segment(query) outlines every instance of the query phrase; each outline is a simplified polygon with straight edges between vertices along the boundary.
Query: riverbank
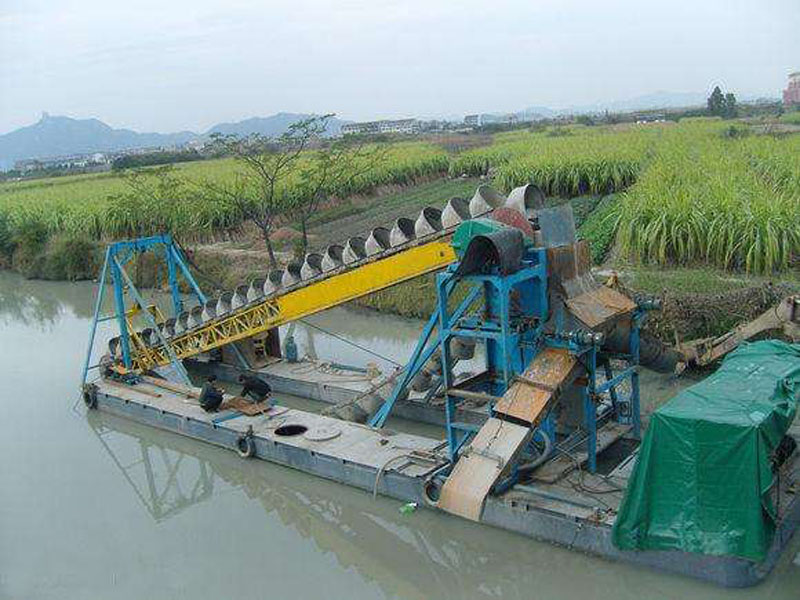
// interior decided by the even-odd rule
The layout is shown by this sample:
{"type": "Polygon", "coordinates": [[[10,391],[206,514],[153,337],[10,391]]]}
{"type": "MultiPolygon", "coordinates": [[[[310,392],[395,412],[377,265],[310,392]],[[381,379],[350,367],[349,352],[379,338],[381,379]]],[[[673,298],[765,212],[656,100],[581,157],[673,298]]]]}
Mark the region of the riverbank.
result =
{"type": "MultiPolygon", "coordinates": [[[[748,276],[710,269],[657,269],[616,264],[614,270],[602,269],[597,272],[598,280],[605,281],[613,272],[628,295],[642,294],[661,298],[664,309],[649,316],[646,329],[667,343],[721,335],[741,323],[755,318],[789,294],[800,293],[800,280],[790,276],[774,281],[768,278],[748,276]]],[[[28,278],[61,281],[95,279],[102,262],[103,246],[86,242],[56,242],[47,245],[36,257],[16,256],[15,263],[2,265],[7,269],[19,272],[28,278]]],[[[187,250],[194,274],[201,286],[210,293],[230,289],[259,275],[263,275],[265,256],[255,250],[200,248],[187,250]]],[[[383,313],[426,320],[435,308],[434,275],[426,275],[357,300],[353,304],[383,313]]],[[[134,261],[130,274],[140,288],[163,288],[166,284],[166,272],[151,256],[143,255],[134,261]]]]}
{"type": "MultiPolygon", "coordinates": [[[[784,274],[777,280],[706,268],[673,268],[633,266],[619,259],[614,244],[614,211],[620,197],[614,194],[606,196],[583,196],[570,199],[579,237],[589,242],[594,264],[603,266],[598,272],[598,279],[604,280],[614,272],[627,292],[662,298],[664,309],[649,320],[646,328],[667,343],[720,335],[740,323],[756,317],[788,294],[800,291],[800,281],[796,274],[784,274]]],[[[342,243],[351,236],[365,236],[376,226],[388,226],[399,217],[414,217],[423,206],[441,206],[446,198],[457,196],[469,198],[481,180],[477,178],[440,178],[420,181],[410,186],[386,186],[368,196],[354,196],[326,207],[308,223],[309,251],[321,252],[330,243],[342,243]]],[[[58,281],[96,279],[102,263],[105,244],[82,238],[59,236],[48,239],[47,233],[31,223],[11,244],[0,235],[0,267],[13,270],[28,278],[58,281]]],[[[268,256],[257,231],[244,227],[231,239],[189,246],[184,249],[197,281],[210,295],[234,288],[266,273],[269,268],[268,256]]],[[[434,275],[427,275],[354,301],[358,305],[384,313],[425,320],[435,309],[434,275]]],[[[164,288],[167,274],[154,256],[143,255],[135,258],[129,271],[140,288],[164,288]]],[[[298,230],[289,224],[275,233],[275,245],[279,263],[283,265],[302,256],[298,230]]],[[[562,199],[551,199],[550,204],[563,203],[562,199]]]]}

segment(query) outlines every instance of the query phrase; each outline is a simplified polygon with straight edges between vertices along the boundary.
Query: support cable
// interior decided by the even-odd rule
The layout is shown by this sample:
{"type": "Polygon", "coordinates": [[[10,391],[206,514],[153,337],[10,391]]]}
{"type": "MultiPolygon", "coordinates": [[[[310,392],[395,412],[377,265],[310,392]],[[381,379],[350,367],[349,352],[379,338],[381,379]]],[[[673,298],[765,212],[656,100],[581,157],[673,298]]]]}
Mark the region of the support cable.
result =
{"type": "Polygon", "coordinates": [[[380,359],[388,362],[398,367],[402,367],[402,364],[388,357],[382,355],[344,337],[313,324],[303,319],[296,319],[300,322],[309,327],[317,330],[323,333],[350,345],[380,359]]]}

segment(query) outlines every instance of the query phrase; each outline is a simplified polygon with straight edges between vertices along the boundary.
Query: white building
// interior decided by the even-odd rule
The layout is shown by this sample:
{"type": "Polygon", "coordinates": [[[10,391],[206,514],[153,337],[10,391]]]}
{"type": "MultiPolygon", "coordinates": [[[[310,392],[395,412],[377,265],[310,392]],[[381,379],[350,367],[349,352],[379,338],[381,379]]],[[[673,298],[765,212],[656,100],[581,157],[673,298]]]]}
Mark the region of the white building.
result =
{"type": "Polygon", "coordinates": [[[464,116],[464,123],[466,126],[477,127],[481,126],[482,122],[481,114],[472,114],[464,116]]]}
{"type": "Polygon", "coordinates": [[[386,120],[346,124],[342,126],[341,131],[342,135],[359,134],[371,135],[380,134],[418,134],[421,129],[421,123],[416,119],[402,119],[400,120],[386,120]]]}

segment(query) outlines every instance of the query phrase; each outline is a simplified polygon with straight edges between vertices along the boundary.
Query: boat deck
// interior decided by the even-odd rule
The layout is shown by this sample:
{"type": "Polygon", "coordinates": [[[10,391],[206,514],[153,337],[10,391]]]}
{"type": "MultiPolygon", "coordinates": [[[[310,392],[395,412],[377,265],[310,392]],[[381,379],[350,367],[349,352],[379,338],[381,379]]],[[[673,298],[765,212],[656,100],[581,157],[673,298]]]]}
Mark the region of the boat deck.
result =
{"type": "MultiPolygon", "coordinates": [[[[286,452],[292,449],[305,451],[309,456],[326,457],[337,460],[343,465],[357,466],[383,473],[394,472],[415,478],[424,476],[446,464],[446,459],[436,453],[444,447],[439,440],[387,430],[378,430],[360,424],[343,421],[310,412],[279,406],[271,407],[262,414],[251,416],[234,409],[227,409],[209,413],[200,407],[196,398],[197,390],[189,388],[184,394],[179,391],[181,386],[169,382],[169,388],[150,381],[143,381],[133,386],[109,380],[98,382],[99,393],[121,399],[129,408],[147,414],[149,408],[163,417],[170,415],[178,416],[184,425],[205,426],[227,437],[233,436],[237,441],[246,435],[252,437],[256,443],[267,443],[286,452]]],[[[235,397],[224,394],[226,403],[235,397]]]]}
{"type": "MultiPolygon", "coordinates": [[[[252,372],[268,381],[275,392],[296,396],[334,405],[347,402],[364,395],[371,396],[377,404],[382,402],[392,390],[392,384],[380,385],[386,378],[382,375],[374,379],[364,373],[334,366],[326,362],[306,359],[293,363],[279,359],[252,372]]],[[[434,397],[430,402],[421,394],[413,394],[406,400],[396,402],[392,412],[395,417],[440,426],[445,424],[443,401],[434,397]]],[[[243,370],[237,367],[222,362],[191,360],[185,363],[191,373],[202,376],[215,375],[221,381],[235,383],[243,370]]],[[[460,422],[482,424],[488,416],[487,406],[466,401],[457,409],[457,418],[460,422]]]]}
{"type": "MultiPolygon", "coordinates": [[[[97,409],[227,448],[371,492],[435,508],[426,493],[426,484],[436,472],[447,466],[445,443],[437,439],[370,427],[279,405],[253,417],[233,409],[208,414],[197,404],[197,389],[151,379],[132,385],[102,379],[95,383],[97,409]]],[[[606,475],[591,475],[581,468],[583,457],[579,444],[571,450],[569,459],[553,459],[532,473],[532,477],[501,495],[488,495],[479,522],[609,558],[647,565],[735,587],[751,585],[766,577],[800,522],[800,502],[796,489],[787,484],[781,491],[781,523],[766,562],[756,564],[739,558],[710,556],[673,551],[663,552],[634,552],[617,550],[611,542],[611,530],[634,460],[629,451],[613,461],[606,475]]],[[[609,422],[598,431],[598,450],[603,452],[627,434],[628,427],[609,422]]],[[[797,452],[783,468],[795,478],[800,468],[797,452]]],[[[800,426],[796,423],[790,432],[800,442],[800,426]]]]}

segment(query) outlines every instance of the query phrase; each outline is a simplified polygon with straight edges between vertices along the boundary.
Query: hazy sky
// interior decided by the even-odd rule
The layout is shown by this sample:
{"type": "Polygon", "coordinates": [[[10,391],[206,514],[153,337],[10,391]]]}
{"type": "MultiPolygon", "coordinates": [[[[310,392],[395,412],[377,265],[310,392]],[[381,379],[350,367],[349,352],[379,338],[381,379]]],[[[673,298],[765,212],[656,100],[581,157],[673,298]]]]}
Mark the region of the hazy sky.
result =
{"type": "Polygon", "coordinates": [[[705,93],[715,82],[740,94],[778,96],[789,71],[800,69],[800,0],[460,0],[451,2],[438,0],[261,0],[0,0],[0,133],[37,121],[41,111],[78,117],[97,117],[115,127],[163,131],[202,130],[217,122],[279,112],[335,112],[344,118],[360,120],[380,117],[460,115],[472,112],[514,110],[533,105],[557,107],[623,99],[660,90],[705,93]]]}

